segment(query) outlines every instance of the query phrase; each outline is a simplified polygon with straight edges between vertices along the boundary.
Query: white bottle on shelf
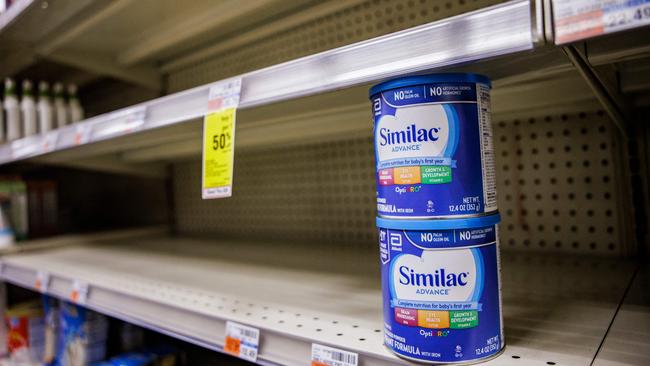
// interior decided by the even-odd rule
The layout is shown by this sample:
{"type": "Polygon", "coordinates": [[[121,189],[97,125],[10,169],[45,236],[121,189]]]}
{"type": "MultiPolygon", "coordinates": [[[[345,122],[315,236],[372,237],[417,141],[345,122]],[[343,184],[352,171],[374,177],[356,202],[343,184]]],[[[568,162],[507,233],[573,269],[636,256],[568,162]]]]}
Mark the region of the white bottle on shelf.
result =
{"type": "Polygon", "coordinates": [[[24,80],[22,84],[22,95],[21,102],[22,120],[24,128],[24,136],[29,136],[37,133],[37,121],[36,106],[33,93],[32,83],[28,80],[24,80]]]}
{"type": "Polygon", "coordinates": [[[4,113],[4,109],[2,101],[2,99],[0,99],[0,143],[3,143],[5,140],[5,128],[4,113]]]}
{"type": "Polygon", "coordinates": [[[70,122],[75,123],[83,120],[84,116],[84,112],[82,107],[80,104],[77,94],[77,86],[74,84],[68,84],[68,97],[69,99],[68,103],[70,114],[70,122]]]}
{"type": "Polygon", "coordinates": [[[0,248],[8,247],[14,244],[15,238],[13,230],[8,219],[8,215],[5,211],[6,205],[0,205],[0,248]]]}
{"type": "Polygon", "coordinates": [[[42,80],[39,84],[39,97],[37,105],[38,113],[38,117],[40,133],[45,133],[53,129],[53,109],[52,105],[50,101],[49,84],[42,80]]]}
{"type": "Polygon", "coordinates": [[[68,124],[68,112],[65,100],[64,93],[64,88],[62,83],[59,82],[55,83],[53,88],[54,94],[54,106],[56,122],[56,127],[59,128],[64,126],[68,124]]]}
{"type": "Polygon", "coordinates": [[[15,82],[9,78],[5,79],[4,100],[4,107],[6,115],[7,135],[6,137],[8,141],[12,141],[21,137],[20,106],[16,94],[15,82]]]}

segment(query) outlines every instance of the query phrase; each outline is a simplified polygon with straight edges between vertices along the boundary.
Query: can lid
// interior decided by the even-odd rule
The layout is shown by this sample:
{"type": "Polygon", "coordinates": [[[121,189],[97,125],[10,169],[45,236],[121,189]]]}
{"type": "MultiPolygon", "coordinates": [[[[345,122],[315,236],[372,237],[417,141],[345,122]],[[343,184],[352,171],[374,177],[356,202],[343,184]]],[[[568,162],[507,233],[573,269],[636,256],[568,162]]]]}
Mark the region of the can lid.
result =
{"type": "Polygon", "coordinates": [[[491,215],[470,218],[456,219],[440,219],[418,220],[386,219],[379,217],[376,220],[376,225],[381,228],[404,230],[440,230],[463,229],[483,227],[499,224],[500,220],[500,214],[496,213],[491,215]]]}
{"type": "Polygon", "coordinates": [[[371,97],[376,94],[383,91],[402,87],[425,84],[431,83],[452,82],[463,82],[480,83],[485,84],[491,87],[491,82],[489,78],[483,75],[471,73],[443,73],[439,74],[420,75],[401,77],[389,80],[373,86],[369,89],[369,96],[371,97]]]}

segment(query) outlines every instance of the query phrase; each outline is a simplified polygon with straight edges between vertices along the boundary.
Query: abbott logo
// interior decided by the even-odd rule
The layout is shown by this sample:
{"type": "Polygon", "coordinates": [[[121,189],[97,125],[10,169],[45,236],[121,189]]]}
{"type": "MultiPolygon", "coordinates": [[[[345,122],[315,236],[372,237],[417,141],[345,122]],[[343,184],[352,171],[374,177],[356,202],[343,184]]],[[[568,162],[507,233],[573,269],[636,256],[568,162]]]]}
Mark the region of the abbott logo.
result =
{"type": "Polygon", "coordinates": [[[374,115],[380,115],[381,113],[381,99],[379,98],[375,98],[373,101],[373,109],[374,115]]]}
{"type": "Polygon", "coordinates": [[[393,232],[389,233],[389,242],[391,250],[396,251],[402,251],[402,236],[398,233],[393,232]]]}

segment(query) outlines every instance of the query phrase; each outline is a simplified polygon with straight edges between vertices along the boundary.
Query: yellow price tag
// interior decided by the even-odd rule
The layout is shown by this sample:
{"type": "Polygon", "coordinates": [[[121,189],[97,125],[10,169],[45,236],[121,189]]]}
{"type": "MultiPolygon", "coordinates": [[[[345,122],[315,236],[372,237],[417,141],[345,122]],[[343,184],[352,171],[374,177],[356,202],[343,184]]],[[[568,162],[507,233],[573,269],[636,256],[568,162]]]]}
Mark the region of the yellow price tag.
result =
{"type": "Polygon", "coordinates": [[[202,199],[221,198],[232,196],[233,167],[234,163],[234,148],[236,108],[228,108],[207,114],[204,120],[203,163],[202,199]]]}

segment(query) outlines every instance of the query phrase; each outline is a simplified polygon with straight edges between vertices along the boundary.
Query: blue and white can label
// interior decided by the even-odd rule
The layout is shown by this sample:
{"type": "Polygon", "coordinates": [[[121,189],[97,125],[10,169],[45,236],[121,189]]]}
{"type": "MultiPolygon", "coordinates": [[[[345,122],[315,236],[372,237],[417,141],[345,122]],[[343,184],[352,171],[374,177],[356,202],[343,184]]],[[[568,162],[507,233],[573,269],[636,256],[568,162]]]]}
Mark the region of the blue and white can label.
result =
{"type": "Polygon", "coordinates": [[[376,164],[377,206],[379,217],[400,219],[457,218],[479,216],[495,212],[497,208],[496,186],[490,112],[489,80],[483,77],[467,78],[463,73],[458,78],[472,81],[462,81],[426,82],[444,76],[443,80],[453,79],[454,74],[443,74],[393,80],[375,87],[370,92],[376,91],[371,97],[374,122],[376,164]],[[403,80],[413,80],[414,84],[405,86],[403,80]]]}
{"type": "Polygon", "coordinates": [[[433,363],[467,363],[495,356],[504,346],[500,291],[500,268],[496,224],[484,227],[446,230],[402,230],[379,228],[383,299],[385,345],[398,355],[411,360],[433,363]]]}

